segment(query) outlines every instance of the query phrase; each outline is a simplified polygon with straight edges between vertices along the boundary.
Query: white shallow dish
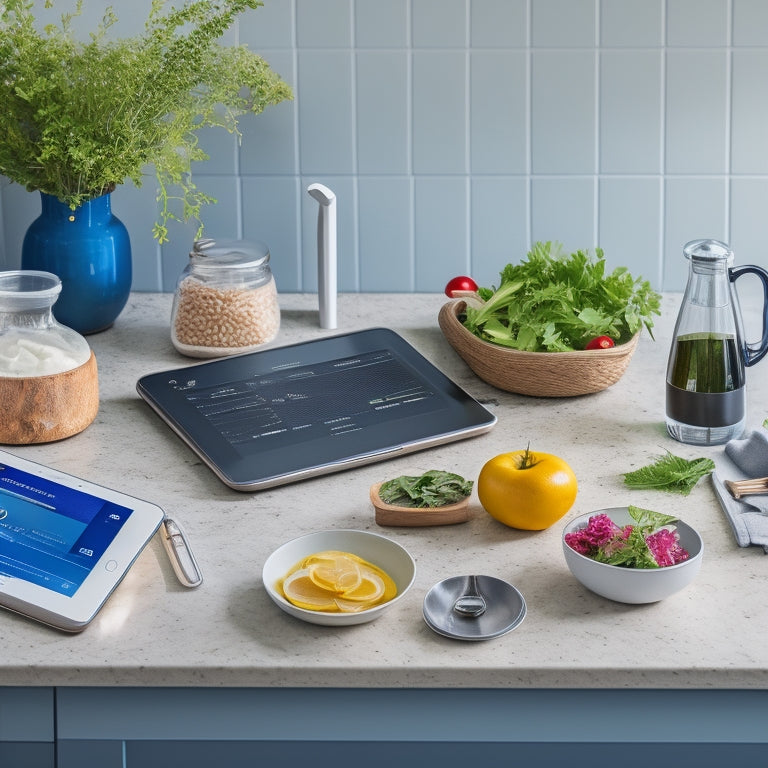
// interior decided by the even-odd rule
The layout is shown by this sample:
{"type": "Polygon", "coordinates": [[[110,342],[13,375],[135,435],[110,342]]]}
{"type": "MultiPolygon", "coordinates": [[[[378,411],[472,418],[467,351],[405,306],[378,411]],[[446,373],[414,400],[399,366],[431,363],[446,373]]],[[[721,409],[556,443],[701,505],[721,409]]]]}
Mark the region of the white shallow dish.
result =
{"type": "Polygon", "coordinates": [[[597,594],[618,602],[633,604],[653,603],[666,598],[688,586],[700,571],[704,547],[701,537],[691,526],[679,520],[675,523],[680,539],[680,543],[689,553],[689,559],[676,565],[655,569],[637,569],[620,567],[598,562],[573,550],[565,541],[566,534],[586,527],[590,517],[603,513],[607,514],[618,526],[623,526],[634,522],[625,506],[598,510],[576,517],[565,526],[562,536],[562,546],[566,562],[572,574],[586,587],[597,594]]]}
{"type": "Polygon", "coordinates": [[[376,619],[402,599],[413,583],[416,569],[414,559],[401,545],[386,537],[365,531],[341,529],[313,532],[287,542],[270,555],[265,562],[262,571],[263,584],[270,598],[286,613],[309,623],[328,626],[345,626],[365,623],[376,619]],[[297,562],[309,555],[326,550],[338,550],[355,554],[381,568],[393,578],[397,587],[397,594],[392,600],[357,613],[329,613],[303,609],[292,604],[277,590],[276,585],[297,562]]]}

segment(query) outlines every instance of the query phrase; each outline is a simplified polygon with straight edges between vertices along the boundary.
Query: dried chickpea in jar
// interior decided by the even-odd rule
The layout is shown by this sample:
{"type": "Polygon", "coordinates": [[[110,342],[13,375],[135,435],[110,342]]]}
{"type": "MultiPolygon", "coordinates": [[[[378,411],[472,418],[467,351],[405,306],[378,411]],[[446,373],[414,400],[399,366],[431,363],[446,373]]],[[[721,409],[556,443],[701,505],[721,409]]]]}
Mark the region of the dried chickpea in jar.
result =
{"type": "Polygon", "coordinates": [[[280,313],[275,282],[269,264],[270,254],[264,243],[235,240],[200,239],[195,242],[189,261],[178,281],[173,303],[171,319],[171,337],[174,347],[184,355],[200,358],[209,358],[252,351],[276,338],[280,325],[280,313]]]}

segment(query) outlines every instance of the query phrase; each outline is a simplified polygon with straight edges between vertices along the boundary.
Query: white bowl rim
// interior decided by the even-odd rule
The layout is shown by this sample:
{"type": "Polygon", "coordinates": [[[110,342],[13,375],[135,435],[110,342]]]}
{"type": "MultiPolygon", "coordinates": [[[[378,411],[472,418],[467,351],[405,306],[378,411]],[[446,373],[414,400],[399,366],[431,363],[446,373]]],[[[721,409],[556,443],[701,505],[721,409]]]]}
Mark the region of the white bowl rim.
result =
{"type": "Polygon", "coordinates": [[[365,530],[345,528],[346,529],[325,529],[306,533],[284,542],[267,557],[262,568],[262,582],[269,595],[298,614],[316,617],[320,614],[330,617],[339,617],[340,622],[343,617],[356,616],[368,616],[386,609],[393,605],[401,599],[414,583],[416,575],[416,567],[415,560],[407,549],[397,542],[390,538],[381,534],[365,530]],[[351,533],[382,540],[398,548],[406,555],[412,566],[412,573],[409,581],[391,600],[354,613],[320,612],[302,608],[288,601],[272,584],[268,584],[264,576],[267,564],[276,553],[293,543],[322,534],[340,534],[351,533]]]}
{"type": "Polygon", "coordinates": [[[580,530],[585,527],[590,517],[603,513],[628,510],[626,506],[601,509],[579,515],[568,522],[564,528],[561,537],[563,546],[573,555],[586,562],[616,570],[623,573],[665,573],[686,567],[703,556],[704,548],[704,542],[697,530],[683,520],[678,518],[675,523],[682,523],[694,534],[699,543],[699,551],[694,555],[683,561],[673,565],[656,568],[629,568],[601,562],[582,554],[569,546],[565,540],[565,534],[580,530]]]}

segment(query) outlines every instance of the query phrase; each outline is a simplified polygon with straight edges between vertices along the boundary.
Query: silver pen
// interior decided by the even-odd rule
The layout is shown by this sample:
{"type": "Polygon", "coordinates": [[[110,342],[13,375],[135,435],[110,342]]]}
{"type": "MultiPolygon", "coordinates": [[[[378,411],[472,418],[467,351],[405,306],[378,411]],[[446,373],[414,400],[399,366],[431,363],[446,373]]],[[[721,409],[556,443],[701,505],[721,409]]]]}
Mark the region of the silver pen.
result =
{"type": "Polygon", "coordinates": [[[180,525],[173,519],[167,516],[163,519],[162,537],[163,543],[174,571],[180,583],[186,587],[197,587],[202,583],[203,578],[187,539],[180,525]]]}

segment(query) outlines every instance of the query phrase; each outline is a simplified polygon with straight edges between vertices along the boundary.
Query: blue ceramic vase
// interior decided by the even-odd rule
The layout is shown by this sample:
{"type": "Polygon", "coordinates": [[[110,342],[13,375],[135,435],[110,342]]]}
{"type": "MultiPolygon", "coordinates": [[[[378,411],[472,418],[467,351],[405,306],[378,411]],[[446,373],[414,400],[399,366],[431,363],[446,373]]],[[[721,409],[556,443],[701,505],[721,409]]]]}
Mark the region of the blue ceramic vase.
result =
{"type": "Polygon", "coordinates": [[[41,193],[42,213],[30,226],[23,241],[21,263],[22,269],[33,269],[51,272],[61,279],[62,289],[53,311],[57,321],[83,334],[95,333],[111,326],[126,304],[132,283],[132,265],[130,239],[126,227],[111,211],[111,192],[90,200],[74,210],[51,195],[41,193]]]}

